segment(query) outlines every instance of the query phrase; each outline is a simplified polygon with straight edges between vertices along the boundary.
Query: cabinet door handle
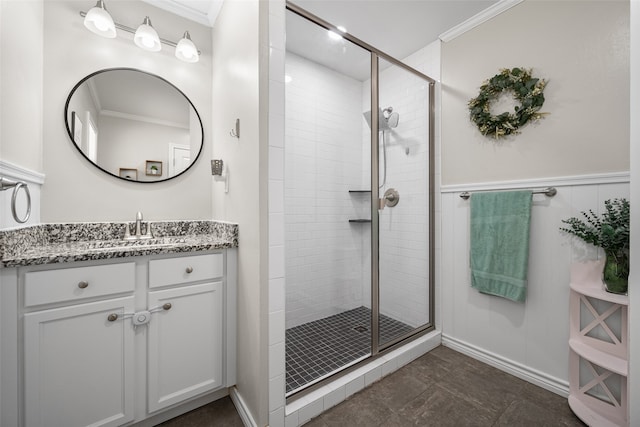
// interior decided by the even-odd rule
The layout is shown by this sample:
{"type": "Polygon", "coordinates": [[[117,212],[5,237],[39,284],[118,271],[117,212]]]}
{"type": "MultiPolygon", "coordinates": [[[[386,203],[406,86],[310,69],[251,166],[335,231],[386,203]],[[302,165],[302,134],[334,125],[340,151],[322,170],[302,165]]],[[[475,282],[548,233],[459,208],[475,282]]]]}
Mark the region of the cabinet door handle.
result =
{"type": "Polygon", "coordinates": [[[162,309],[165,310],[170,310],[172,308],[172,304],[170,303],[165,303],[164,305],[163,303],[162,309]]]}
{"type": "Polygon", "coordinates": [[[193,268],[190,266],[189,265],[186,269],[186,273],[189,274],[193,272],[193,268]]]}
{"type": "Polygon", "coordinates": [[[81,289],[84,289],[88,287],[89,284],[88,281],[81,281],[78,283],[78,287],[81,289]]]}
{"type": "Polygon", "coordinates": [[[109,322],[113,322],[117,320],[118,318],[118,314],[114,313],[111,313],[107,318],[107,319],[109,322]]]}

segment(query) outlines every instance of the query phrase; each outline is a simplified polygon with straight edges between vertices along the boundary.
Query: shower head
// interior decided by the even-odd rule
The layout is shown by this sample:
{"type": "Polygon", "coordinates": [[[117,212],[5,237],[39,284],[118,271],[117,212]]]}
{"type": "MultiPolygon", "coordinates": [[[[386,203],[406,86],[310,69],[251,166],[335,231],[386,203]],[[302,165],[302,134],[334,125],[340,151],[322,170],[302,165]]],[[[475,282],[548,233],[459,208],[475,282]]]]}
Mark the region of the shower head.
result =
{"type": "MultiPolygon", "coordinates": [[[[387,122],[381,109],[379,107],[378,112],[378,125],[380,130],[385,130],[389,129],[387,125],[386,124],[387,122]]],[[[371,129],[372,125],[371,120],[371,110],[370,110],[363,113],[365,119],[370,129],[371,129]]]]}
{"type": "Polygon", "coordinates": [[[388,115],[390,116],[386,118],[387,124],[389,128],[395,128],[398,126],[399,120],[399,115],[397,112],[393,112],[388,115]]]}
{"type": "MultiPolygon", "coordinates": [[[[380,131],[390,130],[391,129],[397,127],[399,120],[399,114],[393,111],[393,107],[388,107],[383,110],[379,108],[378,111],[378,126],[380,131]]],[[[363,113],[363,115],[370,129],[371,129],[371,110],[370,110],[363,113]]]]}

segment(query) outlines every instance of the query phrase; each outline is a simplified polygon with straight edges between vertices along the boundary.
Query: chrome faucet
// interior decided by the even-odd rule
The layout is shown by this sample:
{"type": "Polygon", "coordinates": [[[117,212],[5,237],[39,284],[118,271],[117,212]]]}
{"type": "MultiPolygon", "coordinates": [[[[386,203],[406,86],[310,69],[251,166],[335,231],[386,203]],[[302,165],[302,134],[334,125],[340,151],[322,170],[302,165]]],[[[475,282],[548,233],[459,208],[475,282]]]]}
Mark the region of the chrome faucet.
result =
{"type": "Polygon", "coordinates": [[[141,212],[137,212],[136,216],[135,229],[135,237],[140,238],[142,234],[141,231],[141,224],[143,217],[141,212]]]}
{"type": "Polygon", "coordinates": [[[151,239],[153,236],[151,230],[151,225],[148,221],[147,224],[146,232],[143,236],[141,229],[142,225],[143,216],[141,212],[137,212],[136,216],[135,227],[135,235],[132,236],[130,233],[130,229],[128,224],[125,224],[125,232],[124,239],[128,240],[151,239]]]}

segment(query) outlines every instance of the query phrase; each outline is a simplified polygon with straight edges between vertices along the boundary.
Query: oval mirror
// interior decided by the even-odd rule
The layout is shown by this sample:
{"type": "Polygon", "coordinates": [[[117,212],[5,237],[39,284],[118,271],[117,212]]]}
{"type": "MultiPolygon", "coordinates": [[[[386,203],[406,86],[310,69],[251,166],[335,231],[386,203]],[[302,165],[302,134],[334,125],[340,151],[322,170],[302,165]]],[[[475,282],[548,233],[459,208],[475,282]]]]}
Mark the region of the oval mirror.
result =
{"type": "Polygon", "coordinates": [[[65,104],[65,120],[68,133],[75,147],[93,164],[108,174],[126,180],[149,183],[165,181],[184,173],[197,159],[203,147],[203,126],[199,115],[191,101],[175,86],[161,77],[135,69],[125,68],[115,68],[97,71],[82,79],[71,91],[65,104]]]}

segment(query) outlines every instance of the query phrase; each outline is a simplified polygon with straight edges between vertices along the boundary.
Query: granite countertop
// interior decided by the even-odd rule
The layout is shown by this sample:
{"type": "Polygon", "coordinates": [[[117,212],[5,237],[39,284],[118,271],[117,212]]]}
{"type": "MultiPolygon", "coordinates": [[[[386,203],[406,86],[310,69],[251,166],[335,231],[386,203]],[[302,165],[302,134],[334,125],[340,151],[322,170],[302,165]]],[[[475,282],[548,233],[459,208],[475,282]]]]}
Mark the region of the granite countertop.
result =
{"type": "MultiPolygon", "coordinates": [[[[191,252],[238,247],[238,224],[215,221],[150,221],[153,238],[146,240],[123,240],[125,223],[88,223],[44,224],[18,229],[0,231],[0,267],[13,267],[95,260],[119,258],[137,256],[191,252]]],[[[133,223],[127,223],[133,235],[133,223]]],[[[143,233],[146,229],[146,225],[150,222],[143,222],[143,233]]]]}

